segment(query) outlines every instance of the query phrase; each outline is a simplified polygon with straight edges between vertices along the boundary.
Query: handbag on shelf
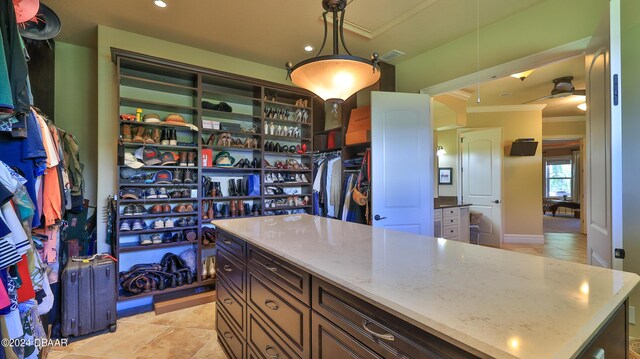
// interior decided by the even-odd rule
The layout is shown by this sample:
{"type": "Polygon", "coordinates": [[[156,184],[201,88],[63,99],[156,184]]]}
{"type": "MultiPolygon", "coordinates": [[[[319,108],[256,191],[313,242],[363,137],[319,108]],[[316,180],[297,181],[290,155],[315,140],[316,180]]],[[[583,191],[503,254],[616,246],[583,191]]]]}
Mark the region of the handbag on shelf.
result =
{"type": "Polygon", "coordinates": [[[247,194],[248,192],[248,196],[260,196],[260,175],[254,175],[249,175],[247,179],[248,189],[247,194]]]}
{"type": "Polygon", "coordinates": [[[371,150],[367,149],[362,162],[360,171],[356,185],[353,190],[352,195],[353,200],[360,206],[364,206],[368,205],[369,201],[369,194],[370,190],[369,181],[369,171],[370,151],[371,150]],[[365,181],[366,185],[363,183],[365,181]]]}

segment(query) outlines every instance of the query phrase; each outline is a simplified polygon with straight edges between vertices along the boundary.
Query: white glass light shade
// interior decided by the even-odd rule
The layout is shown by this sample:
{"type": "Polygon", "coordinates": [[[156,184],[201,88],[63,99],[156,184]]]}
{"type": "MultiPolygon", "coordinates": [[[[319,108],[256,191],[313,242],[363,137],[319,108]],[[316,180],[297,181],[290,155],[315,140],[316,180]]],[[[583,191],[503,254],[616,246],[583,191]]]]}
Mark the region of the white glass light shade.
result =
{"type": "Polygon", "coordinates": [[[304,61],[294,67],[290,74],[292,82],[299,87],[304,88],[316,94],[324,100],[345,100],[358,91],[374,84],[380,79],[380,71],[374,68],[371,62],[358,58],[331,58],[331,56],[323,56],[304,61]]]}

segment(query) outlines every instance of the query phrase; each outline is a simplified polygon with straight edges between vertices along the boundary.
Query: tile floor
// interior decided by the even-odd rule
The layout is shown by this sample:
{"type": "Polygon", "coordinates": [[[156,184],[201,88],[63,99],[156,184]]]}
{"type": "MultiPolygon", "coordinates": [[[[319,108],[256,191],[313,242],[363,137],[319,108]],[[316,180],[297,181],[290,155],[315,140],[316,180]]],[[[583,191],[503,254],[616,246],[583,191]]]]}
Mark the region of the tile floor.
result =
{"type": "Polygon", "coordinates": [[[47,359],[140,359],[144,358],[163,359],[221,359],[226,357],[217,342],[214,323],[215,313],[215,303],[209,303],[198,306],[156,316],[154,312],[149,312],[125,318],[118,320],[118,327],[116,332],[99,335],[76,341],[65,347],[54,347],[48,354],[47,359]]]}
{"type": "Polygon", "coordinates": [[[530,254],[570,261],[584,264],[588,264],[586,256],[587,250],[587,244],[586,235],[574,233],[544,233],[545,243],[540,245],[520,244],[503,244],[502,249],[510,250],[530,254]]]}

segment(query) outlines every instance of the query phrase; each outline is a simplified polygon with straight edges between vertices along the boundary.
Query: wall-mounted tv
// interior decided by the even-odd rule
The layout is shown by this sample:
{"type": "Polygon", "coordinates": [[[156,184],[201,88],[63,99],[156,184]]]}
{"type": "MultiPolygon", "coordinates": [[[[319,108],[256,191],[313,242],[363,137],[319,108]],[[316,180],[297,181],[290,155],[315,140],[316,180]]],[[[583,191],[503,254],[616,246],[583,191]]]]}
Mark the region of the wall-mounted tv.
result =
{"type": "Polygon", "coordinates": [[[510,156],[534,156],[537,150],[538,142],[531,138],[524,139],[518,139],[512,143],[511,151],[510,152],[510,156]]]}

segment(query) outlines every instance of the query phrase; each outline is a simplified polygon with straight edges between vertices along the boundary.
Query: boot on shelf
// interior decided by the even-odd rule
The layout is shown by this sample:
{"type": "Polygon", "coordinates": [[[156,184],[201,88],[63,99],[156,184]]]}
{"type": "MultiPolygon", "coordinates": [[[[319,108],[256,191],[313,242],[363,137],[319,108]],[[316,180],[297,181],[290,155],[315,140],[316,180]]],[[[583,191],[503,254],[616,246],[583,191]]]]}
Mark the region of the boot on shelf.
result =
{"type": "Polygon", "coordinates": [[[187,166],[187,152],[179,152],[179,166],[187,166]]]}
{"type": "Polygon", "coordinates": [[[174,146],[178,145],[177,144],[177,134],[176,129],[169,129],[169,145],[174,146]]]}
{"type": "Polygon", "coordinates": [[[254,214],[251,211],[249,203],[244,203],[244,212],[246,216],[251,216],[254,214]]]}
{"type": "Polygon", "coordinates": [[[219,182],[213,182],[214,188],[215,189],[215,193],[214,197],[223,197],[222,191],[221,188],[221,183],[219,182]]]}
{"type": "Polygon", "coordinates": [[[230,201],[230,213],[231,217],[236,217],[238,213],[237,208],[237,203],[235,200],[231,200],[233,201],[230,201]]]}
{"type": "Polygon", "coordinates": [[[161,132],[160,143],[162,145],[169,145],[169,141],[168,130],[163,128],[161,132]]]}
{"type": "Polygon", "coordinates": [[[236,190],[238,194],[238,196],[246,196],[244,182],[242,179],[238,179],[236,182],[236,190]]]}
{"type": "Polygon", "coordinates": [[[223,216],[223,215],[218,208],[218,205],[214,203],[213,205],[214,211],[214,218],[222,218],[223,216]]]}
{"type": "Polygon", "coordinates": [[[133,138],[132,142],[143,143],[144,143],[144,139],[145,131],[144,127],[140,126],[134,129],[135,135],[133,138]]]}
{"type": "Polygon", "coordinates": [[[196,166],[196,155],[198,155],[194,152],[187,152],[187,166],[192,167],[196,166]]]}
{"type": "Polygon", "coordinates": [[[223,204],[221,209],[221,213],[222,217],[227,218],[231,217],[230,216],[229,209],[229,205],[227,204],[223,204]]]}
{"type": "Polygon", "coordinates": [[[235,181],[234,179],[229,179],[229,196],[238,196],[238,193],[236,188],[235,181]]]}
{"type": "Polygon", "coordinates": [[[254,203],[252,207],[252,212],[254,216],[259,216],[260,214],[260,209],[258,204],[256,203],[254,203]]]}
{"type": "Polygon", "coordinates": [[[244,217],[245,215],[244,203],[242,200],[238,200],[237,203],[238,216],[240,217],[244,217]]]}
{"type": "Polygon", "coordinates": [[[124,124],[122,127],[122,136],[123,142],[130,142],[132,141],[132,137],[131,126],[127,124],[124,124]]]}
{"type": "Polygon", "coordinates": [[[160,128],[154,128],[152,131],[152,135],[151,137],[155,144],[160,144],[161,138],[160,128]]]}
{"type": "Polygon", "coordinates": [[[219,218],[219,213],[217,209],[217,205],[211,200],[207,202],[209,203],[207,215],[209,219],[219,218]]]}
{"type": "Polygon", "coordinates": [[[212,218],[209,216],[209,212],[210,208],[208,208],[207,203],[206,201],[203,201],[202,208],[202,219],[204,220],[208,220],[212,218]]]}

